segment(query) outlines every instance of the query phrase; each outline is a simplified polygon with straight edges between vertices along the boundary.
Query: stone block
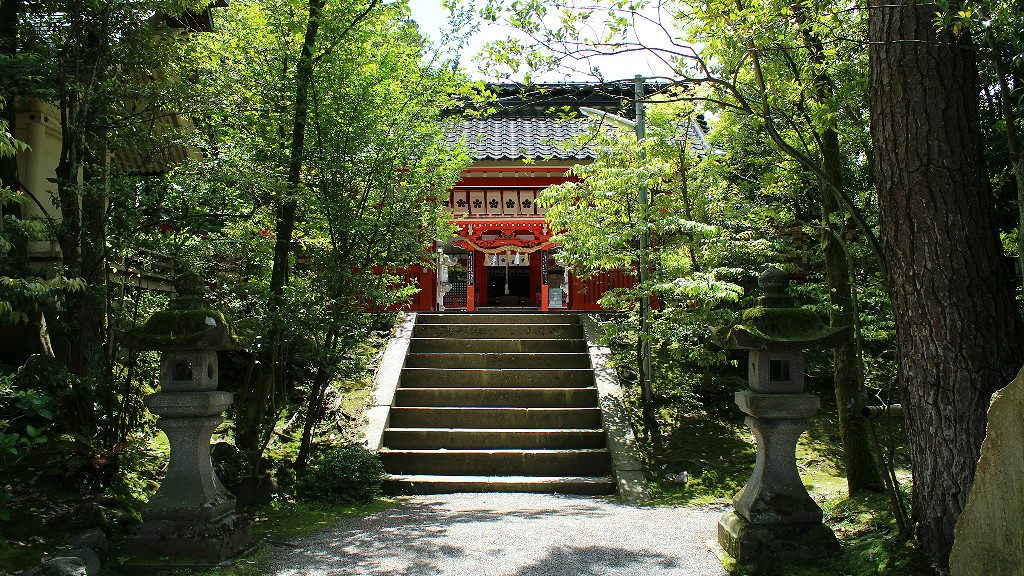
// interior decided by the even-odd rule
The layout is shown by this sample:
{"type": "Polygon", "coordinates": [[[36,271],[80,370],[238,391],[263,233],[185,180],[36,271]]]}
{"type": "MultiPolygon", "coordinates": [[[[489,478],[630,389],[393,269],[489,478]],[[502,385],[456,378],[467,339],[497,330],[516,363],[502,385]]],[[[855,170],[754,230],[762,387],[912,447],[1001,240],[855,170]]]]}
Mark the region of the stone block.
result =
{"type": "Polygon", "coordinates": [[[84,567],[88,576],[97,576],[101,568],[101,562],[95,551],[85,547],[75,547],[63,553],[65,557],[79,559],[84,567]]]}
{"type": "Polygon", "coordinates": [[[80,558],[71,556],[64,556],[51,558],[45,561],[37,568],[27,572],[27,576],[95,576],[88,572],[87,568],[80,558]]]}
{"type": "Polygon", "coordinates": [[[820,559],[838,554],[841,549],[839,543],[831,529],[821,523],[776,525],[762,525],[752,524],[734,512],[728,512],[721,517],[718,526],[718,539],[720,544],[727,553],[741,563],[754,562],[760,560],[782,560],[807,561],[820,559]]]}
{"type": "Polygon", "coordinates": [[[775,350],[753,349],[748,352],[748,382],[751,389],[757,392],[770,393],[801,393],[804,389],[804,356],[802,352],[791,350],[775,350]]]}
{"type": "Polygon", "coordinates": [[[125,550],[131,555],[132,560],[126,572],[151,574],[155,571],[167,570],[183,566],[212,566],[237,554],[249,543],[251,536],[251,520],[243,514],[231,514],[208,522],[171,521],[167,520],[148,521],[132,529],[125,539],[125,550]]]}
{"type": "Polygon", "coordinates": [[[92,528],[77,535],[71,539],[70,544],[74,547],[78,547],[87,548],[93,551],[98,555],[102,557],[106,554],[108,547],[107,537],[101,529],[97,528],[92,528]]]}
{"type": "Polygon", "coordinates": [[[983,442],[974,480],[965,509],[957,521],[950,562],[950,576],[973,576],[977,575],[1024,576],[1024,427],[1020,424],[1024,410],[1024,369],[1013,382],[995,393],[989,409],[986,437],[983,442]]]}
{"type": "Polygon", "coordinates": [[[742,412],[750,416],[763,419],[807,419],[817,412],[820,407],[820,399],[814,395],[806,394],[771,394],[759,393],[748,390],[737,391],[734,396],[735,402],[742,412]]]}
{"type": "Polygon", "coordinates": [[[211,391],[216,389],[218,384],[218,361],[217,352],[213,350],[174,350],[163,352],[160,370],[160,382],[162,391],[211,391]]]}

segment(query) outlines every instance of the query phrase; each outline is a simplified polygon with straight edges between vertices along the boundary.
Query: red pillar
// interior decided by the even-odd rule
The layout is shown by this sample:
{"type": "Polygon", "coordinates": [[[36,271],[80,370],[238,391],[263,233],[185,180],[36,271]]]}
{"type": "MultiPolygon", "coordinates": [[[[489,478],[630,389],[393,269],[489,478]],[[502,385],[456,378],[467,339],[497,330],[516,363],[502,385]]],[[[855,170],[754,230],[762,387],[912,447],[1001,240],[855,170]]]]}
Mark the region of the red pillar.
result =
{"type": "Polygon", "coordinates": [[[548,274],[548,250],[540,250],[540,257],[541,261],[540,266],[541,282],[540,301],[539,311],[549,311],[549,297],[548,274]]]}
{"type": "Polygon", "coordinates": [[[476,256],[475,251],[469,249],[467,256],[467,266],[466,277],[467,281],[466,294],[466,309],[468,313],[476,310],[475,293],[475,263],[476,256]]]}

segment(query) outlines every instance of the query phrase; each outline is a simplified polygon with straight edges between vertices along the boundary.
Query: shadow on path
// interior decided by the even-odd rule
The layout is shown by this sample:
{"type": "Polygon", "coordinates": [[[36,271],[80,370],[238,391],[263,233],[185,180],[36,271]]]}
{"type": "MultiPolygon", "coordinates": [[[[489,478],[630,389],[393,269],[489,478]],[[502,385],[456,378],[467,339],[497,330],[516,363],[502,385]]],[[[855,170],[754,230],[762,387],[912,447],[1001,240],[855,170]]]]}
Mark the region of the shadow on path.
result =
{"type": "Polygon", "coordinates": [[[275,576],[335,575],[376,575],[441,576],[469,575],[506,576],[610,576],[629,575],[716,576],[725,574],[702,542],[711,537],[717,512],[693,509],[639,508],[591,498],[522,494],[464,494],[416,497],[399,503],[396,507],[367,517],[346,519],[328,531],[298,541],[299,549],[275,551],[275,576]]]}

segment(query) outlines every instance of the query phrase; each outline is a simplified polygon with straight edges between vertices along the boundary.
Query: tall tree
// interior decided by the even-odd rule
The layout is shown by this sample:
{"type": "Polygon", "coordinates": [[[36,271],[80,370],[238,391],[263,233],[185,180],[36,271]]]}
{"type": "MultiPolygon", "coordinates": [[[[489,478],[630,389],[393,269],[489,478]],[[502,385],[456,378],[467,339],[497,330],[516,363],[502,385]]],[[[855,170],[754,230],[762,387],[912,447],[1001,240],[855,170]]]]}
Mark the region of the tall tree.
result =
{"type": "Polygon", "coordinates": [[[888,283],[896,319],[900,361],[899,379],[905,411],[914,479],[913,504],[920,542],[940,573],[947,573],[954,525],[965,504],[986,429],[986,413],[992,392],[1010,382],[1024,360],[1020,315],[1013,299],[1010,270],[995,233],[992,198],[980,143],[978,115],[979,83],[975,51],[970,35],[935,29],[935,5],[874,0],[869,2],[870,88],[871,128],[883,250],[890,264],[888,283]]]}
{"type": "Polygon", "coordinates": [[[383,4],[375,0],[326,3],[316,0],[243,1],[233,4],[219,31],[203,39],[204,50],[212,55],[198,74],[204,98],[231,102],[203,118],[203,147],[213,153],[177,174],[190,199],[203,196],[212,186],[235,198],[238,222],[226,221],[209,231],[218,238],[251,237],[259,247],[240,255],[221,248],[213,258],[248,262],[240,267],[253,273],[229,279],[236,312],[258,325],[253,354],[236,402],[236,443],[255,465],[279,423],[297,397],[303,397],[304,418],[288,419],[303,424],[298,465],[309,459],[333,384],[360,370],[358,346],[372,326],[368,316],[371,307],[392,305],[411,293],[396,271],[417,263],[448,220],[439,203],[465,159],[442,145],[441,114],[461,87],[460,74],[430,58],[404,3],[383,4]]]}

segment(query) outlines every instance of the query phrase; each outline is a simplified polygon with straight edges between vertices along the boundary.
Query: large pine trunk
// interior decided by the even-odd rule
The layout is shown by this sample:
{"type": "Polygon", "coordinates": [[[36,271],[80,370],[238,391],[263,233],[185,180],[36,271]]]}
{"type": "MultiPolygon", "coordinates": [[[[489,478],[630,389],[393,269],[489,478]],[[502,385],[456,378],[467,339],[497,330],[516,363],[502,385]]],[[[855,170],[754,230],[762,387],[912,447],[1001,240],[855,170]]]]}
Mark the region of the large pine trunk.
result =
{"type": "Polygon", "coordinates": [[[940,573],[947,573],[954,524],[965,504],[986,429],[986,413],[991,393],[1010,382],[1022,363],[1020,314],[1013,300],[1011,271],[996,235],[993,203],[979,141],[978,101],[979,83],[975,56],[969,36],[957,37],[934,29],[935,5],[871,0],[869,28],[870,109],[883,250],[889,265],[888,284],[896,321],[900,365],[899,378],[906,419],[914,479],[913,505],[920,542],[940,573]]]}

